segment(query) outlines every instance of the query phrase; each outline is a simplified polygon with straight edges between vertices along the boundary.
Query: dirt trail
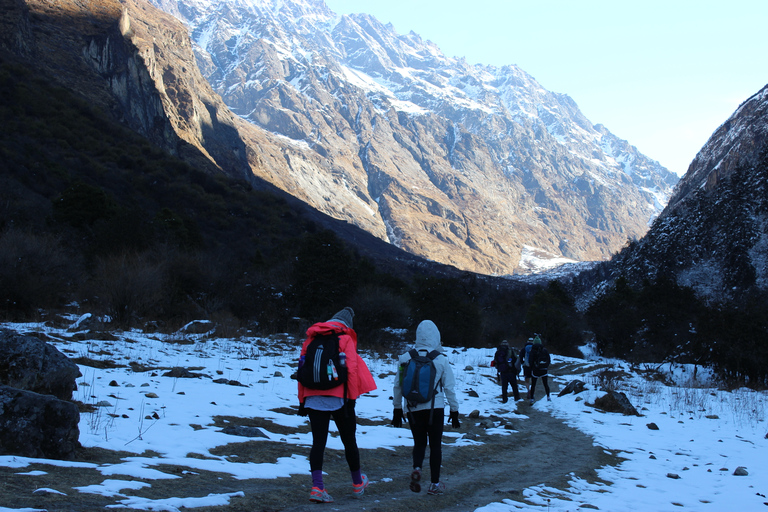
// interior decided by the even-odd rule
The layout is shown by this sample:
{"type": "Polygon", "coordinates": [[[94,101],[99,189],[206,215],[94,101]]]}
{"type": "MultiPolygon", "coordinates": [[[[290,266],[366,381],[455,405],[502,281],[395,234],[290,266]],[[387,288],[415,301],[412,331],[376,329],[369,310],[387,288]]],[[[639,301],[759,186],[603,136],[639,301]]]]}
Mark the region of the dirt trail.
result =
{"type": "MultiPolygon", "coordinates": [[[[238,480],[224,474],[185,471],[184,467],[162,466],[156,468],[182,478],[147,482],[152,486],[135,491],[123,490],[123,494],[158,499],[172,497],[205,496],[211,493],[233,493],[243,490],[245,497],[233,497],[229,506],[195,508],[196,512],[299,512],[315,506],[334,511],[410,512],[416,508],[422,512],[437,511],[466,512],[502,499],[523,500],[522,489],[539,484],[565,489],[571,473],[590,481],[596,480],[596,468],[618,463],[619,459],[593,445],[593,439],[550,415],[518,401],[518,412],[528,418],[510,420],[495,416],[473,420],[464,417],[459,431],[482,444],[458,447],[444,445],[441,480],[447,485],[444,496],[427,496],[425,486],[421,493],[413,493],[408,488],[411,463],[411,447],[401,447],[395,450],[361,450],[362,467],[372,482],[362,499],[352,498],[350,477],[342,452],[327,449],[324,464],[326,486],[335,500],[332,504],[312,505],[308,500],[311,485],[309,475],[295,475],[290,478],[238,480]],[[475,425],[482,420],[492,420],[496,426],[505,425],[513,430],[512,435],[488,435],[484,428],[475,425]]],[[[118,503],[120,498],[81,493],[75,487],[101,483],[105,477],[94,469],[62,468],[34,464],[22,470],[0,467],[0,506],[18,508],[27,507],[59,512],[68,511],[87,512],[118,503]],[[31,492],[40,488],[50,488],[65,493],[36,495],[31,492]],[[18,475],[34,470],[47,472],[41,476],[18,475]]],[[[221,451],[244,461],[268,462],[310,449],[292,445],[251,441],[226,445],[221,451]]],[[[94,463],[118,463],[120,457],[129,456],[92,448],[83,455],[94,463]]],[[[499,414],[509,409],[499,402],[499,414]]],[[[553,396],[552,407],[557,407],[558,398],[553,396]]],[[[423,476],[428,481],[430,471],[426,469],[423,476]]],[[[452,442],[452,438],[444,437],[446,443],[452,442]]]]}
{"type": "MultiPolygon", "coordinates": [[[[603,448],[594,446],[593,439],[550,415],[532,408],[520,402],[519,411],[529,418],[508,421],[516,432],[512,436],[487,435],[481,427],[470,426],[471,420],[464,418],[460,431],[467,432],[484,444],[470,447],[444,446],[441,479],[446,484],[446,493],[442,496],[430,496],[425,493],[426,485],[420,494],[412,493],[408,487],[411,468],[411,448],[398,449],[396,453],[390,451],[362,452],[363,468],[375,483],[370,485],[363,498],[357,500],[351,496],[351,486],[343,459],[324,465],[329,474],[326,478],[326,485],[335,502],[324,506],[335,511],[409,512],[414,510],[464,512],[505,499],[522,500],[522,490],[531,486],[541,484],[565,489],[570,472],[592,482],[597,479],[595,470],[602,466],[619,463],[619,459],[606,453],[603,448]],[[380,481],[386,477],[392,478],[391,482],[380,481]]],[[[283,499],[283,504],[270,503],[270,507],[243,509],[288,512],[307,510],[309,484],[303,487],[294,483],[283,491],[297,497],[297,501],[283,499]]],[[[424,480],[429,480],[429,469],[424,471],[424,480]]]]}

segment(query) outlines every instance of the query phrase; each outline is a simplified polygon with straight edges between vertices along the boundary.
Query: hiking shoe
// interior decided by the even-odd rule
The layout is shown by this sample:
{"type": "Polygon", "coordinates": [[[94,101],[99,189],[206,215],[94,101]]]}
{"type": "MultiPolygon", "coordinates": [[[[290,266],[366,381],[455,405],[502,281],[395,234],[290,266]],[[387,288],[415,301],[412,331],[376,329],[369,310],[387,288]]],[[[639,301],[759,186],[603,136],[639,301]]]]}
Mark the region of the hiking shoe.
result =
{"type": "Polygon", "coordinates": [[[549,396],[547,396],[547,401],[551,402],[551,397],[549,396]]]}
{"type": "Polygon", "coordinates": [[[534,405],[534,399],[530,399],[530,405],[534,405]]]}
{"type": "Polygon", "coordinates": [[[369,484],[369,480],[366,474],[362,474],[362,482],[359,484],[353,484],[353,492],[354,497],[359,497],[363,495],[365,491],[365,489],[369,484]]]}
{"type": "Polygon", "coordinates": [[[444,484],[440,483],[431,483],[428,488],[427,493],[429,495],[440,495],[444,494],[445,488],[444,484]]]}
{"type": "Polygon", "coordinates": [[[330,503],[334,501],[332,497],[329,495],[325,489],[321,489],[317,487],[312,487],[310,495],[310,501],[316,503],[330,503]]]}
{"type": "Polygon", "coordinates": [[[411,474],[410,490],[414,492],[419,493],[421,489],[420,481],[421,477],[421,473],[420,468],[415,468],[411,474]]]}

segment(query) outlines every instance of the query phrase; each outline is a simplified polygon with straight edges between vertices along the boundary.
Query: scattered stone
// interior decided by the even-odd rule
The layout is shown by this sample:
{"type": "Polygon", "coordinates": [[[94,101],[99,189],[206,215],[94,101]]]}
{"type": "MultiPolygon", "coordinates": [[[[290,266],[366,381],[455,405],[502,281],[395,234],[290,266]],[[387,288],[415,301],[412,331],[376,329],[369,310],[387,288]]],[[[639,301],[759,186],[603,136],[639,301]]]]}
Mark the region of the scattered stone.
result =
{"type": "Polygon", "coordinates": [[[604,411],[607,412],[621,413],[625,415],[641,416],[635,408],[634,408],[625,394],[621,392],[609,391],[606,395],[599,397],[595,400],[595,407],[604,411]]]}
{"type": "Polygon", "coordinates": [[[467,395],[471,397],[477,398],[479,397],[478,393],[474,390],[470,389],[467,393],[467,395]]]}
{"type": "Polygon", "coordinates": [[[33,494],[38,495],[61,495],[66,496],[67,494],[63,492],[54,489],[48,488],[40,488],[33,491],[33,494]]]}
{"type": "Polygon", "coordinates": [[[145,397],[148,398],[152,399],[159,398],[159,397],[156,393],[152,392],[149,392],[145,394],[145,397]]]}
{"type": "Polygon", "coordinates": [[[717,415],[706,415],[705,418],[710,419],[719,419],[719,416],[717,415]]]}
{"type": "Polygon", "coordinates": [[[745,467],[740,466],[736,468],[736,469],[733,473],[734,476],[748,476],[749,474],[745,467]]]}
{"type": "Polygon", "coordinates": [[[100,401],[95,405],[98,407],[113,407],[113,403],[112,405],[109,401],[100,401]]]}
{"type": "Polygon", "coordinates": [[[680,476],[676,474],[672,473],[667,473],[666,477],[673,479],[680,479],[680,476]]]}
{"type": "Polygon", "coordinates": [[[174,367],[174,368],[162,375],[162,376],[166,377],[179,378],[194,378],[207,377],[206,375],[199,373],[191,372],[189,369],[181,367],[174,367]]]}
{"type": "Polygon", "coordinates": [[[659,430],[659,429],[658,425],[653,422],[647,424],[647,428],[651,430],[659,430]]]}
{"type": "Polygon", "coordinates": [[[560,397],[570,393],[577,394],[585,390],[586,383],[580,380],[573,380],[566,385],[560,392],[558,395],[560,397]]]}
{"type": "Polygon", "coordinates": [[[468,417],[472,419],[476,419],[479,418],[480,414],[480,411],[478,410],[473,410],[473,411],[469,413],[468,417]]]}
{"type": "Polygon", "coordinates": [[[649,457],[649,459],[655,460],[657,459],[655,455],[651,454],[649,457]]]}
{"type": "Polygon", "coordinates": [[[110,387],[119,387],[119,385],[115,380],[111,380],[109,384],[110,387]]]}
{"type": "Polygon", "coordinates": [[[229,435],[233,435],[252,438],[256,437],[263,438],[269,438],[258,427],[242,426],[227,426],[221,430],[221,432],[229,435]]]}
{"type": "MultiPolygon", "coordinates": [[[[237,381],[223,378],[222,378],[220,379],[216,379],[212,381],[215,383],[224,384],[228,385],[244,387],[249,387],[237,381]]],[[[268,381],[264,381],[265,384],[268,381]]]]}
{"type": "Polygon", "coordinates": [[[468,365],[464,368],[465,373],[466,372],[470,372],[474,371],[474,368],[472,366],[468,365]]]}
{"type": "Polygon", "coordinates": [[[276,371],[274,374],[274,377],[283,377],[283,375],[280,371],[276,371]]]}

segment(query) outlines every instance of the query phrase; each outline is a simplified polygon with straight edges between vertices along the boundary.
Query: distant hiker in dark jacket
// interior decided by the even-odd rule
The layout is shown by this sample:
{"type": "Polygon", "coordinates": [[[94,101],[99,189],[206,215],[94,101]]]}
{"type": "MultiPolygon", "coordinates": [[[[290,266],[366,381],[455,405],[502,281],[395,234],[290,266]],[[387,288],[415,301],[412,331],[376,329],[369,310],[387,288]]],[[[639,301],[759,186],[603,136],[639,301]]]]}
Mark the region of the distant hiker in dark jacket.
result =
{"type": "Polygon", "coordinates": [[[316,336],[331,334],[338,334],[338,354],[344,353],[348,375],[346,384],[323,390],[309,388],[299,383],[298,390],[300,406],[299,414],[308,414],[310,423],[313,442],[309,457],[312,480],[310,501],[318,503],[328,503],[334,501],[325,489],[323,481],[323,459],[329,430],[330,418],[334,420],[344,447],[346,460],[350,470],[353,483],[353,492],[356,497],[361,496],[368,484],[368,477],[361,472],[359,451],[356,441],[356,426],[355,401],[360,395],[376,389],[375,381],[366,364],[357,352],[357,333],[352,329],[354,312],[349,306],[334,315],[330,320],[312,325],[307,331],[307,337],[302,346],[300,364],[311,364],[304,360],[309,345],[316,336]]]}
{"type": "Polygon", "coordinates": [[[528,361],[528,356],[533,345],[533,338],[529,338],[524,346],[521,350],[518,357],[518,365],[522,367],[526,389],[527,397],[530,398],[531,368],[528,361]]]}
{"type": "Polygon", "coordinates": [[[510,347],[507,340],[503,340],[497,349],[493,361],[494,365],[499,375],[500,383],[502,391],[502,403],[508,403],[508,388],[511,383],[514,398],[516,401],[520,400],[519,391],[517,385],[517,376],[519,372],[518,362],[513,348],[510,347]]]}
{"type": "MultiPolygon", "coordinates": [[[[444,493],[444,486],[440,481],[440,471],[442,459],[441,447],[443,431],[444,409],[446,400],[450,410],[449,419],[453,428],[460,428],[458,402],[455,391],[455,378],[450,364],[441,343],[439,330],[432,321],[426,320],[420,323],[417,329],[414,349],[421,355],[426,355],[433,351],[441,353],[433,360],[436,371],[434,400],[425,403],[407,404],[407,418],[414,438],[413,459],[410,488],[414,492],[421,492],[421,470],[426,453],[427,443],[430,449],[430,471],[431,483],[427,491],[428,495],[439,495],[444,493]]],[[[402,427],[404,390],[402,384],[404,371],[411,359],[411,354],[405,353],[399,358],[393,393],[394,414],[392,424],[396,427],[402,427]]]]}
{"type": "Polygon", "coordinates": [[[550,388],[548,382],[548,370],[551,360],[548,350],[543,345],[540,337],[537,335],[534,339],[532,347],[529,355],[529,359],[531,370],[531,386],[529,396],[531,406],[534,402],[534,398],[537,378],[541,378],[546,392],[546,399],[551,402],[550,393],[550,388]]]}

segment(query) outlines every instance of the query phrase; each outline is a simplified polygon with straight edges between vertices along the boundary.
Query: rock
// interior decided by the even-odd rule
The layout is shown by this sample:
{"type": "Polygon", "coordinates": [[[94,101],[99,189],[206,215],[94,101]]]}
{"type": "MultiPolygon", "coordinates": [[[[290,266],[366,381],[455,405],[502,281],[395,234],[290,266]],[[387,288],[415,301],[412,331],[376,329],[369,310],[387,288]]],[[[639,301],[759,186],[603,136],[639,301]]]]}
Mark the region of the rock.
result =
{"type": "Polygon", "coordinates": [[[77,365],[71,361],[54,347],[34,337],[21,335],[10,330],[0,329],[0,383],[14,388],[30,391],[41,394],[52,395],[62,400],[71,400],[73,392],[76,388],[76,380],[81,374],[77,365]]]}
{"type": "Polygon", "coordinates": [[[737,476],[748,476],[749,474],[745,467],[740,466],[735,469],[732,475],[737,476]]]}
{"type": "Polygon", "coordinates": [[[676,474],[672,473],[667,473],[666,477],[673,479],[680,479],[680,476],[676,474]]]}
{"type": "Polygon", "coordinates": [[[279,371],[275,371],[273,376],[276,377],[283,377],[283,374],[279,371]]]}
{"type": "Polygon", "coordinates": [[[479,418],[480,414],[480,411],[478,410],[473,410],[473,411],[469,413],[468,417],[472,419],[476,419],[479,418]]]}
{"type": "Polygon", "coordinates": [[[227,426],[221,430],[221,432],[229,435],[233,435],[247,437],[251,437],[269,438],[258,427],[242,426],[227,426]]]}
{"type": "Polygon", "coordinates": [[[470,372],[474,371],[474,368],[470,365],[466,365],[464,369],[465,372],[470,372]]]}
{"type": "Polygon", "coordinates": [[[621,413],[625,415],[630,415],[641,416],[631,404],[625,394],[621,392],[610,391],[605,395],[595,400],[595,407],[606,412],[610,412],[621,413]]]}
{"type": "Polygon", "coordinates": [[[586,383],[580,380],[573,380],[566,385],[557,396],[561,397],[567,394],[572,393],[577,394],[585,390],[586,383]]]}
{"type": "Polygon", "coordinates": [[[206,375],[199,373],[192,372],[186,368],[180,367],[174,367],[174,368],[162,375],[162,376],[166,377],[181,378],[194,378],[207,377],[206,375]]]}
{"type": "Polygon", "coordinates": [[[149,392],[145,394],[145,397],[148,398],[152,399],[159,398],[159,397],[156,393],[152,392],[149,392]]]}
{"type": "Polygon", "coordinates": [[[647,424],[647,428],[651,430],[659,430],[659,427],[653,422],[647,424]]]}
{"type": "Polygon", "coordinates": [[[478,393],[474,390],[469,390],[467,393],[467,395],[471,397],[477,398],[479,397],[478,393]]]}
{"type": "Polygon", "coordinates": [[[39,458],[69,460],[75,458],[76,452],[80,447],[78,427],[80,416],[77,405],[51,396],[0,385],[0,454],[39,458]]]}

